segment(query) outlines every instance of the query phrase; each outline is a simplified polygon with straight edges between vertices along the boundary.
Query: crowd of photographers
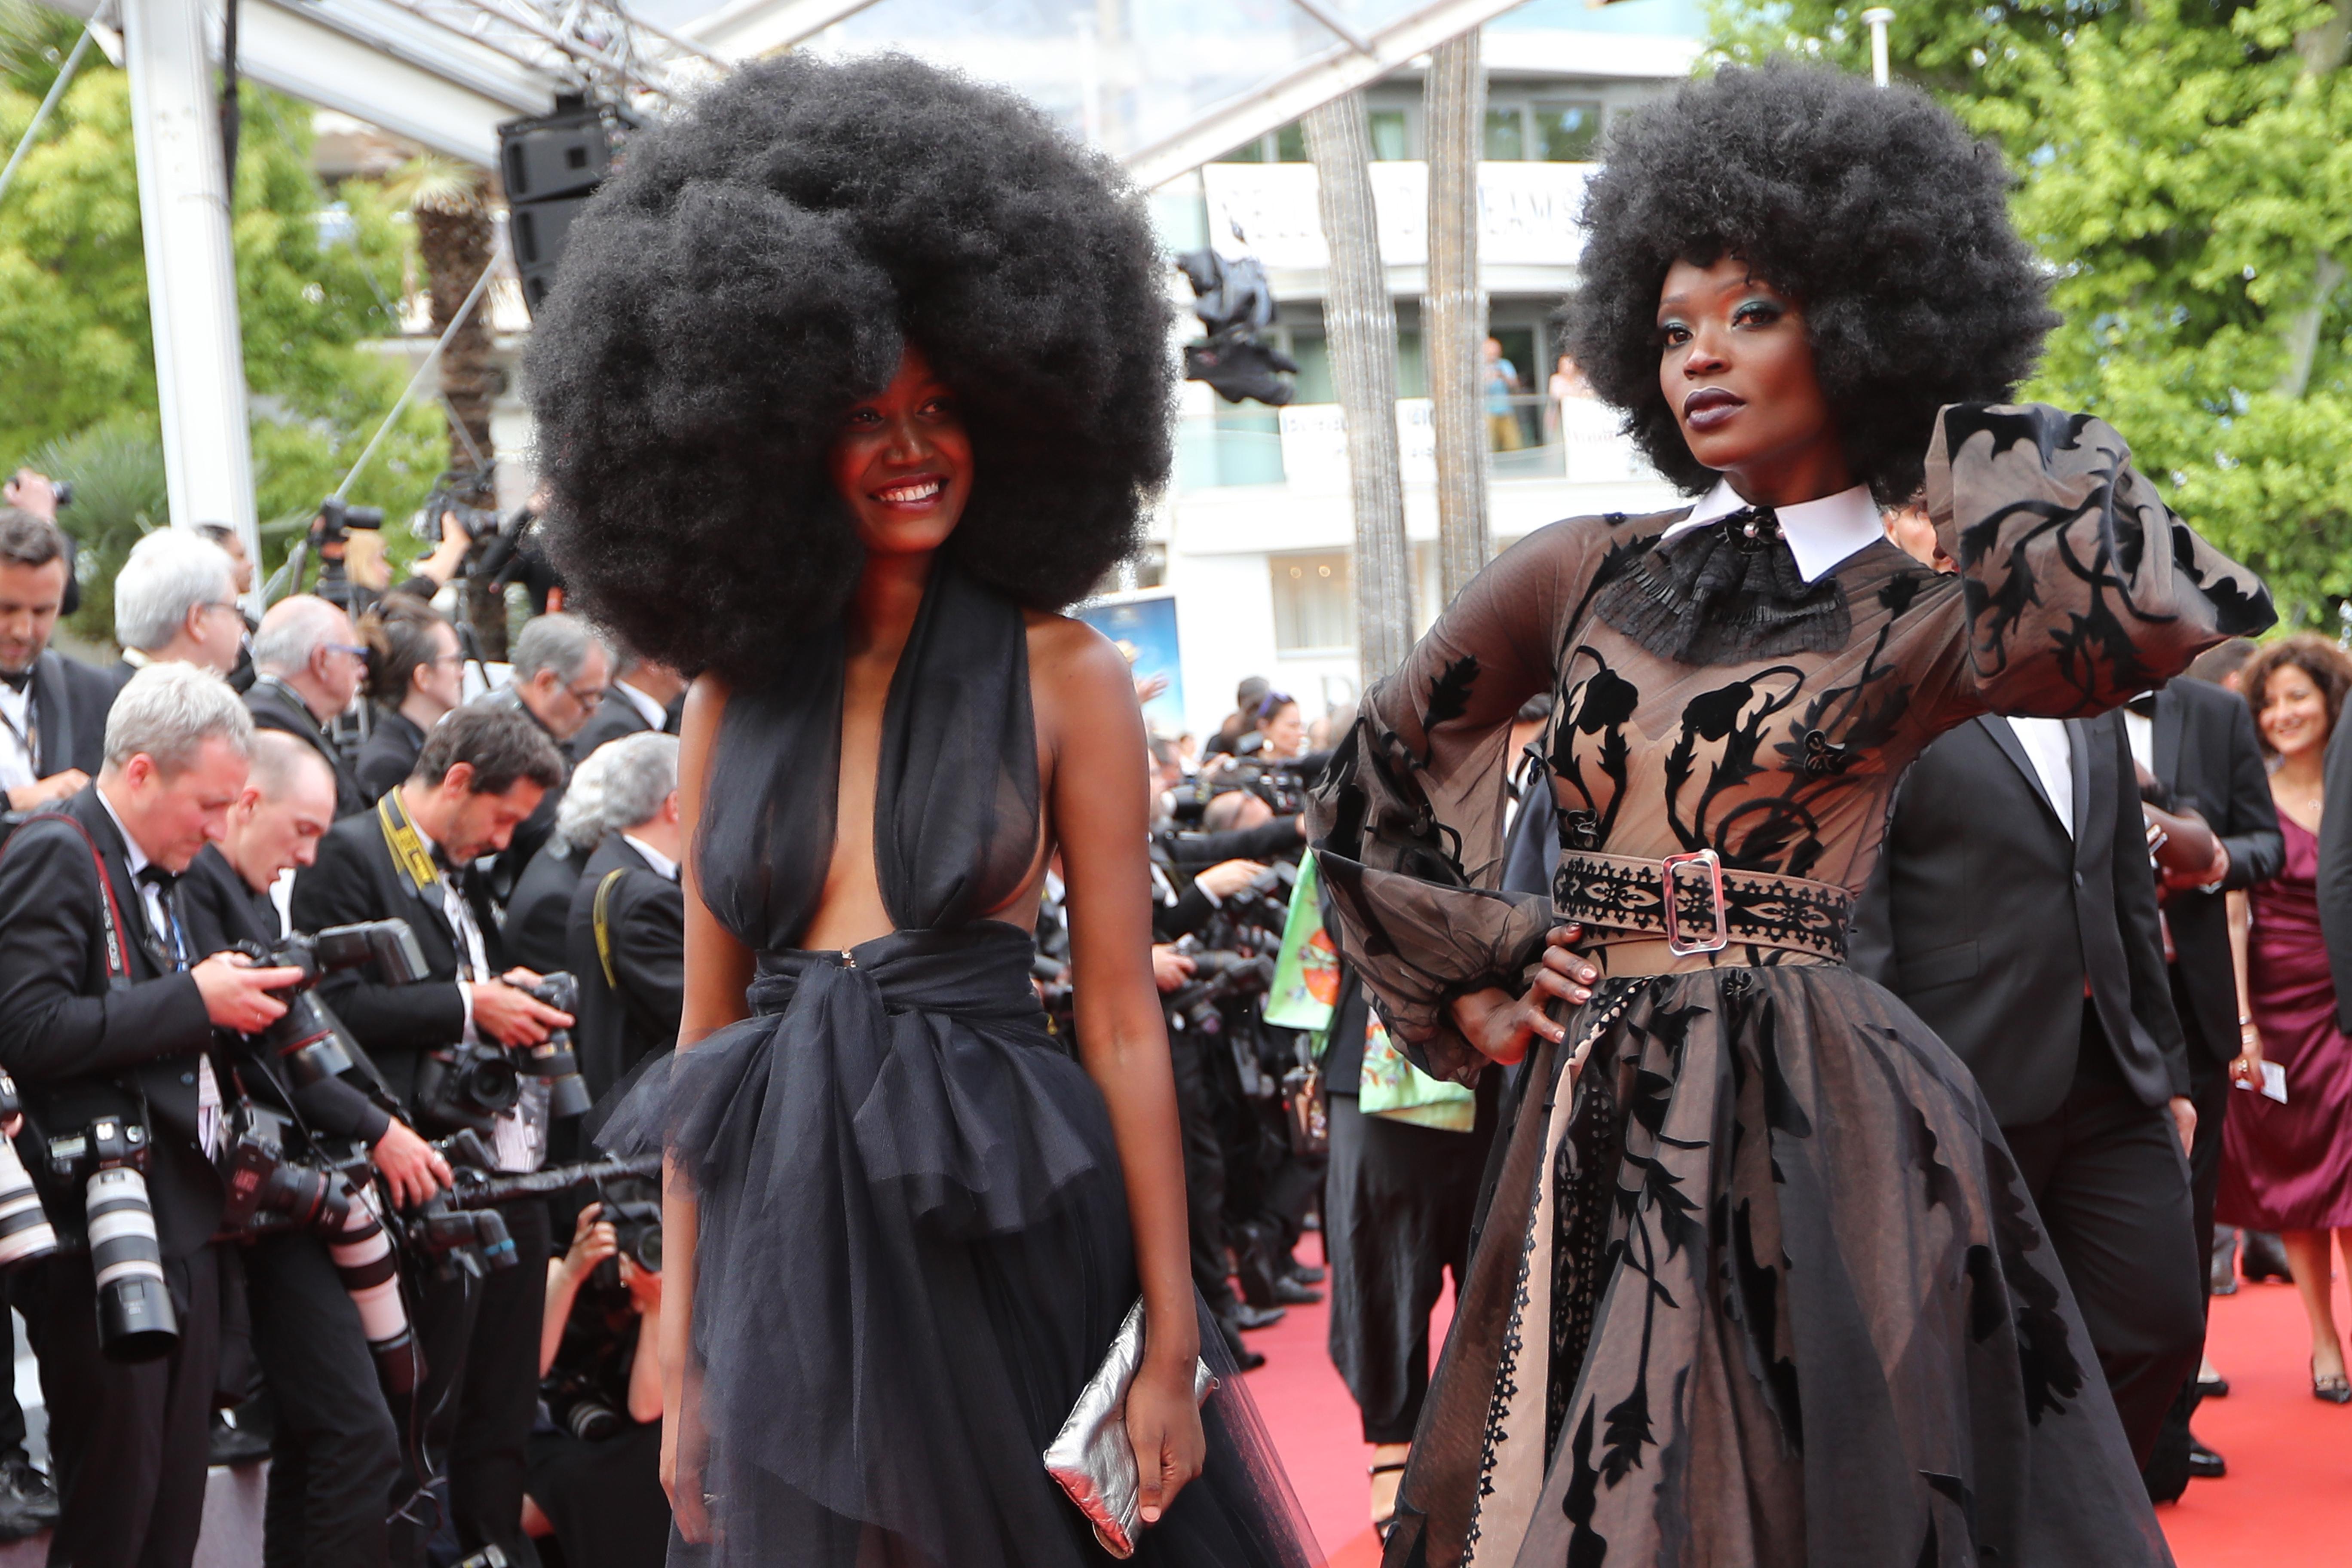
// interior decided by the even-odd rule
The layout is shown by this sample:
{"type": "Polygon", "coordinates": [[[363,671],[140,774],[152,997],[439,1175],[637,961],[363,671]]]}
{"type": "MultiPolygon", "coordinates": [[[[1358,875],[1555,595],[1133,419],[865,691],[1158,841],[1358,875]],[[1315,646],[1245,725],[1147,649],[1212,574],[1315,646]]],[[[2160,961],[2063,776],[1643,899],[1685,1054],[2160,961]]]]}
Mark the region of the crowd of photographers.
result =
{"type": "MultiPolygon", "coordinates": [[[[658,1481],[661,1222],[653,1167],[599,1155],[592,1135],[635,1073],[674,1044],[684,983],[676,729],[684,680],[608,645],[560,609],[525,621],[503,675],[478,658],[457,596],[523,580],[541,611],[552,584],[497,519],[451,507],[415,574],[395,584],[381,568],[380,517],[330,503],[305,542],[321,582],[246,617],[254,568],[227,529],[162,530],[139,542],[111,584],[120,659],[97,668],[48,646],[79,586],[54,486],[19,473],[0,514],[0,1294],[26,1324],[47,1411],[47,1473],[29,1462],[25,1415],[0,1379],[0,1539],[51,1531],[52,1564],[160,1568],[192,1561],[210,1465],[268,1459],[264,1557],[268,1564],[650,1564],[663,1560],[670,1522],[658,1481]]],[[[1241,1337],[1320,1293],[1293,1250],[1320,1205],[1323,1151],[1304,1122],[1305,1039],[1262,1016],[1304,844],[1300,791],[1318,767],[1296,702],[1254,680],[1197,760],[1185,743],[1153,742],[1155,953],[1179,1084],[1195,1278],[1244,1367],[1263,1361],[1241,1337]]],[[[1052,899],[1040,921],[1039,995],[1068,1030],[1067,938],[1052,899]]]]}
{"type": "Polygon", "coordinates": [[[54,485],[20,472],[0,505],[0,1292],[26,1329],[47,1411],[47,1474],[29,1462],[25,1415],[0,1379],[0,1539],[52,1531],[49,1562],[86,1568],[184,1565],[194,1558],[210,1464],[268,1458],[264,1560],[274,1564],[646,1564],[661,1561],[670,1527],[658,1480],[661,1224],[655,1167],[599,1155],[592,1131],[634,1072],[673,1043],[683,988],[675,674],[620,655],[561,612],[528,620],[502,672],[475,657],[454,596],[521,580],[544,609],[547,585],[509,528],[453,508],[416,574],[394,585],[380,569],[379,516],[331,505],[308,540],[321,582],[246,618],[253,567],[226,530],[160,530],[137,544],[111,584],[120,660],[101,669],[48,646],[79,586],[54,485]]]}

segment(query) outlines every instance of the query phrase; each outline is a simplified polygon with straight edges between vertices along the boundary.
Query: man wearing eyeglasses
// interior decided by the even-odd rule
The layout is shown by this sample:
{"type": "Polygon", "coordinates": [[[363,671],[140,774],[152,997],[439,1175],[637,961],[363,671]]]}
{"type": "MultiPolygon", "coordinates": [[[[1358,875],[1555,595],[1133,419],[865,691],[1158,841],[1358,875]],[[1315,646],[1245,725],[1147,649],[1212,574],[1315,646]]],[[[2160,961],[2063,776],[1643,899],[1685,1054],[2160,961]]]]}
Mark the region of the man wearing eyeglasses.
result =
{"type": "Polygon", "coordinates": [[[315,749],[335,772],[337,820],[362,812],[370,805],[351,765],[326,728],[352,704],[366,672],[366,653],[344,611],[317,595],[299,595],[280,600],[265,614],[254,641],[253,658],[257,676],[244,700],[257,727],[292,734],[315,749]]]}
{"type": "MultiPolygon", "coordinates": [[[[567,784],[571,767],[577,760],[571,744],[603,705],[611,679],[611,662],[606,649],[584,620],[557,612],[527,622],[511,648],[511,683],[492,700],[509,702],[528,715],[564,751],[567,784]]],[[[502,897],[512,890],[531,859],[551,838],[563,788],[548,789],[539,807],[514,833],[509,847],[500,855],[494,882],[502,897]]]]}
{"type": "Polygon", "coordinates": [[[234,565],[226,552],[191,530],[166,528],[149,534],[134,544],[114,583],[115,629],[122,658],[110,672],[117,693],[140,668],[153,663],[187,662],[226,676],[236,664],[246,628],[236,597],[234,565]]]}

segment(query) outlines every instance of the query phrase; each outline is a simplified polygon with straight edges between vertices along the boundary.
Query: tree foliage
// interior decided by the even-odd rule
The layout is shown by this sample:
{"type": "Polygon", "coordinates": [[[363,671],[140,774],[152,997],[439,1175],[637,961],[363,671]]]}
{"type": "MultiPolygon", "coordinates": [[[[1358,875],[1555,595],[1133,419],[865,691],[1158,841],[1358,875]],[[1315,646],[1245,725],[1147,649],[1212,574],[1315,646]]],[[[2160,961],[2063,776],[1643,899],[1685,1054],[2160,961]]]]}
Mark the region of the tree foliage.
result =
{"type": "MultiPolygon", "coordinates": [[[[160,427],[127,78],[93,48],[0,203],[0,354],[10,389],[0,404],[0,465],[42,457],[83,483],[150,461],[152,493],[160,497],[160,427]]],[[[264,520],[307,516],[341,479],[401,393],[409,367],[363,345],[399,335],[394,312],[408,237],[381,189],[353,181],[332,201],[310,167],[310,109],[297,101],[247,83],[241,90],[242,122],[232,225],[258,507],[264,520]]],[[[0,4],[0,137],[16,145],[73,42],[77,23],[54,12],[11,0],[0,4]]],[[[420,500],[439,471],[440,417],[429,399],[408,412],[353,484],[350,499],[403,515],[420,500]]],[[[107,563],[147,524],[165,522],[159,500],[101,519],[85,503],[60,516],[107,563]]],[[[108,632],[94,604],[83,618],[91,633],[108,632]]]]}
{"type": "MultiPolygon", "coordinates": [[[[2097,413],[2119,428],[2184,517],[2266,575],[2290,621],[2330,624],[2352,587],[2352,74],[2344,62],[2352,0],[1905,0],[1889,34],[1894,69],[1940,97],[1976,131],[1998,141],[2021,175],[2013,207],[2019,228],[2055,268],[2053,301],[2066,317],[2026,395],[2097,413]]],[[[1863,6],[1827,0],[1723,0],[1716,14],[1716,58],[1738,63],[1786,49],[1869,68],[1863,6]]]]}

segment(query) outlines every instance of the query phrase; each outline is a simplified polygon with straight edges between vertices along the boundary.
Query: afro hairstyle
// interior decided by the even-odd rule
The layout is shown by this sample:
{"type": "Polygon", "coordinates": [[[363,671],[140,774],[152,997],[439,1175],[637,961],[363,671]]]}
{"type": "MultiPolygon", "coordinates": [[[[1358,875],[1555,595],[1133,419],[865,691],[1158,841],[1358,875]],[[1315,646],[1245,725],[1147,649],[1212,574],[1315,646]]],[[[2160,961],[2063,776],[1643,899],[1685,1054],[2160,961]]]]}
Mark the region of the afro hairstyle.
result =
{"type": "Polygon", "coordinates": [[[524,369],[538,430],[551,554],[585,612],[640,654],[688,670],[759,679],[796,637],[839,616],[864,562],[850,513],[830,486],[824,458],[843,414],[888,384],[910,342],[955,392],[975,450],[973,490],[948,549],[971,574],[1032,608],[1060,609],[1139,546],[1146,502],[1169,472],[1173,377],[1164,264],[1144,205],[1113,162],[1079,145],[1032,104],[898,55],[834,65],[797,55],[747,67],[628,146],[625,163],[574,222],[555,288],[539,320],[524,369]]]}
{"type": "Polygon", "coordinates": [[[1611,140],[1586,193],[1580,289],[1563,307],[1567,351],[1658,471],[1690,494],[1708,489],[1718,477],[1693,458],[1660,384],[1659,291],[1675,260],[1707,266],[1733,255],[1801,307],[1817,371],[1853,472],[1885,504],[1901,504],[1918,491],[1937,409],[1948,403],[2004,401],[2038,360],[2042,337],[2059,320],[2046,306],[2044,271],[2007,220],[2008,172],[1995,148],[1975,142],[1948,112],[1908,86],[1882,88],[1828,68],[1778,62],[1691,82],[1637,113],[1611,140]]]}

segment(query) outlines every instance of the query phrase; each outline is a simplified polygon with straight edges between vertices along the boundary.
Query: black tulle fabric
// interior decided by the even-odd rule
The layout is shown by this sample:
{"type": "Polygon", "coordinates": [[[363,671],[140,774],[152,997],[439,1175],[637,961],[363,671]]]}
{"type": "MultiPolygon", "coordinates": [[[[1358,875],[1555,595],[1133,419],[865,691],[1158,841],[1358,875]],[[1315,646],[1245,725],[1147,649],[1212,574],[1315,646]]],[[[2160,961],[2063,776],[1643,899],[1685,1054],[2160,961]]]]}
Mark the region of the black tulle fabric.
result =
{"type": "MultiPolygon", "coordinates": [[[[718,1563],[961,1568],[1047,1568],[1108,1562],[1040,1459],[1138,1292],[1124,1185],[1105,1102],[1094,1081],[1049,1036],[1030,981],[1029,933],[984,915],[1015,892],[1034,864],[1039,837],[1038,772],[1022,614],[1012,603],[943,563],[936,574],[888,695],[876,807],[877,878],[898,931],[843,953],[793,948],[816,904],[833,847],[845,654],[838,628],[807,639],[776,686],[730,699],[695,852],[705,900],[760,959],[748,1018],[649,1073],[604,1131],[606,1148],[671,1151],[700,1196],[694,1322],[718,1563]]],[[[1288,1568],[1319,1560],[1231,1366],[1207,1411],[1208,1468],[1141,1542],[1139,1563],[1288,1568]]]]}

